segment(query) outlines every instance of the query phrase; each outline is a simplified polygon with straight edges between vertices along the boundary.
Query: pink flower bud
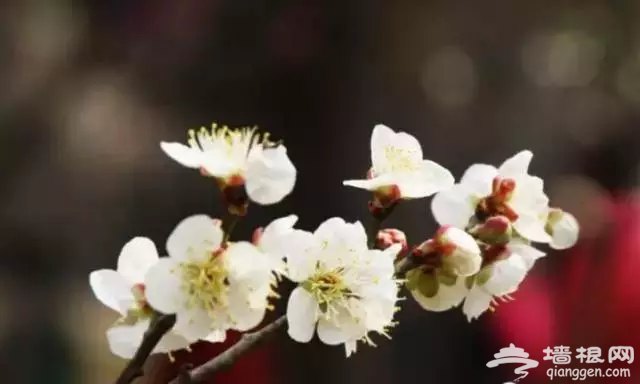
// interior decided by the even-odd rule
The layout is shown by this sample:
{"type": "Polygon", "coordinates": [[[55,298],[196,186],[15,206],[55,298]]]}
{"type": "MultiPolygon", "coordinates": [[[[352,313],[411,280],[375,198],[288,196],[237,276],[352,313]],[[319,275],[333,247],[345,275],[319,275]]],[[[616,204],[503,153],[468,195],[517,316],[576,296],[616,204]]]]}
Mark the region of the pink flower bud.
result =
{"type": "Polygon", "coordinates": [[[441,228],[437,233],[434,239],[438,250],[441,254],[444,268],[458,276],[469,276],[477,273],[480,268],[482,261],[481,251],[475,239],[463,230],[449,226],[441,228]]]}
{"type": "Polygon", "coordinates": [[[505,244],[510,241],[512,234],[512,227],[510,219],[508,217],[499,215],[487,218],[483,223],[479,224],[470,230],[470,233],[485,242],[491,244],[505,244]]]}
{"type": "Polygon", "coordinates": [[[376,244],[377,248],[384,250],[390,247],[395,244],[400,244],[402,247],[400,254],[404,253],[408,249],[407,240],[405,233],[397,229],[387,228],[388,229],[383,229],[378,232],[376,240],[376,244]]]}

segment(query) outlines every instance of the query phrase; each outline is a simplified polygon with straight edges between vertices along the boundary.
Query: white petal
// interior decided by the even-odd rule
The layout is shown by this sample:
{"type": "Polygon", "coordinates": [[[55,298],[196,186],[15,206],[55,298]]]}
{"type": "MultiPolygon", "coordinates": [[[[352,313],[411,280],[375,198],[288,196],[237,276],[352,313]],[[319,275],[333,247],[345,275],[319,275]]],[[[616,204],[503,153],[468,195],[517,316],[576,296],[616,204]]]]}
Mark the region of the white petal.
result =
{"type": "Polygon", "coordinates": [[[293,227],[299,218],[295,215],[291,215],[279,218],[271,222],[264,230],[259,241],[259,246],[262,251],[281,257],[286,256],[286,244],[288,240],[287,238],[293,231],[293,227]]]}
{"type": "Polygon", "coordinates": [[[499,171],[500,176],[504,178],[513,178],[528,173],[528,169],[533,156],[532,152],[528,150],[525,150],[518,153],[512,157],[508,159],[500,166],[499,171]]]}
{"type": "Polygon", "coordinates": [[[288,246],[286,250],[287,255],[286,259],[287,277],[294,282],[300,282],[307,279],[315,272],[319,254],[316,248],[317,244],[315,237],[310,232],[299,230],[295,230],[292,234],[288,236],[288,246]]]}
{"type": "Polygon", "coordinates": [[[226,339],[226,331],[222,330],[214,330],[214,331],[208,334],[203,340],[213,343],[224,342],[226,339]]]}
{"type": "Polygon", "coordinates": [[[91,272],[89,279],[90,285],[97,299],[106,306],[125,315],[127,311],[133,304],[135,300],[132,291],[133,285],[129,282],[121,275],[115,271],[104,269],[91,272]]]}
{"type": "Polygon", "coordinates": [[[382,188],[397,185],[399,179],[393,174],[383,174],[370,179],[353,180],[349,180],[343,181],[343,185],[363,189],[370,191],[375,191],[382,188]]]}
{"type": "Polygon", "coordinates": [[[372,133],[370,147],[371,145],[371,163],[374,168],[386,168],[388,162],[385,153],[387,147],[393,145],[396,133],[392,129],[382,124],[377,124],[374,128],[372,133]]]}
{"type": "Polygon", "coordinates": [[[288,334],[293,340],[304,343],[309,342],[313,336],[319,310],[317,303],[313,296],[301,287],[297,287],[291,294],[288,301],[287,310],[288,334]]]}
{"type": "Polygon", "coordinates": [[[241,173],[241,171],[245,165],[246,159],[242,158],[238,161],[232,157],[228,156],[227,148],[215,147],[206,150],[202,154],[202,166],[207,173],[212,176],[223,179],[241,173]]]}
{"type": "Polygon", "coordinates": [[[318,324],[318,336],[320,340],[324,343],[328,345],[336,345],[341,344],[345,342],[350,339],[352,335],[350,334],[344,329],[335,325],[324,318],[320,317],[318,324]]]}
{"type": "Polygon", "coordinates": [[[208,313],[198,306],[195,306],[188,309],[182,308],[177,314],[176,324],[175,324],[174,328],[177,333],[183,336],[188,340],[194,342],[205,338],[210,335],[213,330],[214,330],[212,318],[208,313]]]}
{"type": "Polygon", "coordinates": [[[143,283],[145,275],[149,268],[157,262],[158,258],[158,253],[154,243],[150,239],[143,237],[136,237],[128,242],[122,249],[117,262],[117,272],[133,283],[143,283]]]}
{"type": "Polygon", "coordinates": [[[492,186],[493,180],[498,174],[498,170],[493,166],[485,164],[474,164],[467,169],[460,180],[460,184],[470,193],[474,194],[476,197],[481,198],[489,195],[492,191],[492,186]]]}
{"type": "Polygon", "coordinates": [[[561,219],[552,225],[552,240],[550,244],[551,248],[559,250],[570,248],[577,242],[579,234],[579,225],[574,216],[566,212],[563,212],[561,219]]]}
{"type": "Polygon", "coordinates": [[[462,310],[466,316],[468,321],[470,321],[477,318],[488,309],[493,299],[493,296],[484,290],[482,287],[474,286],[469,293],[466,298],[463,305],[462,310]]]}
{"type": "Polygon", "coordinates": [[[336,241],[339,237],[340,232],[345,228],[347,224],[342,218],[338,217],[332,217],[322,222],[314,232],[314,236],[321,242],[325,242],[332,243],[336,241]]]}
{"type": "Polygon", "coordinates": [[[423,309],[439,312],[448,310],[460,304],[465,297],[468,291],[464,284],[464,278],[459,278],[456,284],[451,287],[440,283],[437,294],[432,297],[427,297],[420,293],[418,289],[410,291],[413,297],[423,309]]]}
{"type": "Polygon", "coordinates": [[[144,334],[149,326],[149,320],[142,320],[133,325],[117,325],[112,327],[107,330],[106,334],[109,347],[112,353],[122,358],[129,359],[133,357],[142,341],[144,334]]]}
{"type": "Polygon", "coordinates": [[[536,260],[546,255],[545,253],[525,243],[513,240],[507,246],[510,252],[520,255],[525,264],[527,269],[531,269],[535,263],[536,260]]]}
{"type": "Polygon", "coordinates": [[[263,320],[265,313],[265,309],[251,309],[247,303],[238,303],[230,300],[229,311],[234,320],[232,328],[241,332],[246,332],[258,326],[263,320]]]}
{"type": "Polygon", "coordinates": [[[166,353],[186,348],[191,344],[185,338],[178,334],[172,331],[170,331],[164,335],[154,350],[154,353],[166,353]]]}
{"type": "Polygon", "coordinates": [[[517,290],[518,286],[524,279],[528,271],[527,265],[521,256],[513,252],[508,258],[498,261],[491,266],[492,270],[491,278],[481,287],[495,296],[502,296],[512,293],[517,290]]]}
{"type": "Polygon", "coordinates": [[[393,146],[397,148],[401,149],[411,154],[411,158],[418,161],[423,159],[422,149],[420,144],[418,140],[412,135],[405,132],[398,132],[395,136],[393,146]]]}
{"type": "Polygon", "coordinates": [[[263,150],[261,155],[250,158],[245,176],[247,193],[251,200],[262,205],[268,205],[278,203],[285,197],[290,194],[294,187],[296,179],[296,169],[288,157],[286,148],[280,144],[280,146],[263,150]]]}
{"type": "Polygon", "coordinates": [[[223,252],[222,257],[225,263],[225,267],[230,275],[228,277],[231,284],[237,284],[256,290],[264,285],[269,283],[272,277],[271,268],[273,265],[269,256],[264,253],[259,251],[256,246],[251,243],[242,241],[242,242],[233,243],[223,252]]]}
{"type": "Polygon", "coordinates": [[[145,296],[150,305],[157,310],[164,313],[176,313],[182,306],[186,300],[183,294],[181,286],[181,274],[179,262],[167,257],[159,259],[157,263],[148,271],[145,277],[145,296]]]}
{"type": "Polygon", "coordinates": [[[430,160],[422,160],[419,172],[412,172],[404,177],[397,183],[402,197],[408,199],[412,199],[426,197],[438,192],[451,188],[455,184],[455,179],[449,170],[430,160]]]}
{"type": "Polygon", "coordinates": [[[190,261],[202,260],[208,257],[219,248],[223,237],[223,232],[219,225],[216,224],[212,218],[206,215],[201,214],[191,216],[182,220],[176,227],[168,238],[166,246],[169,256],[177,260],[190,261]]]}
{"type": "Polygon", "coordinates": [[[202,153],[199,149],[195,149],[184,145],[180,143],[175,143],[161,142],[161,147],[164,152],[170,157],[182,165],[191,168],[199,168],[202,164],[202,153]]]}
{"type": "Polygon", "coordinates": [[[449,227],[443,235],[443,241],[450,243],[456,247],[451,254],[444,256],[444,261],[448,267],[452,269],[458,276],[466,277],[474,274],[478,272],[482,262],[481,251],[475,239],[466,232],[460,229],[453,227],[449,227]]]}
{"type": "Polygon", "coordinates": [[[464,228],[468,225],[470,218],[475,214],[475,208],[468,193],[462,185],[456,185],[450,189],[437,193],[434,197],[431,203],[431,209],[435,219],[440,225],[451,225],[460,228],[464,228]]]}
{"type": "Polygon", "coordinates": [[[551,238],[545,230],[545,220],[540,218],[535,214],[529,214],[521,212],[518,212],[519,216],[517,220],[513,224],[513,226],[522,237],[534,242],[547,243],[551,241],[551,238]]]}

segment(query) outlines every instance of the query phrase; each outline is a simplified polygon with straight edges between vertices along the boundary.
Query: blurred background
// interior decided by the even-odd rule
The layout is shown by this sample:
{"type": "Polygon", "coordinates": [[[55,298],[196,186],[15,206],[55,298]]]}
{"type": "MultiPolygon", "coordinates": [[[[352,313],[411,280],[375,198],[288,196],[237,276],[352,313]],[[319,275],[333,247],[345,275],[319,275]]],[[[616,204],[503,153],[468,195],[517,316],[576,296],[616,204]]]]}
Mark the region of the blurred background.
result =
{"type": "MultiPolygon", "coordinates": [[[[287,1],[225,0],[138,1],[4,0],[0,5],[0,229],[0,372],[5,383],[111,383],[126,362],[110,354],[104,333],[117,316],[91,296],[87,273],[98,268],[114,268],[121,246],[133,236],[150,236],[161,250],[168,235],[181,218],[200,212],[219,217],[224,212],[214,184],[168,159],[159,148],[160,140],[185,141],[187,130],[216,122],[232,125],[258,125],[284,141],[300,174],[293,194],[276,207],[253,207],[234,234],[248,237],[254,228],[287,213],[299,214],[301,228],[312,229],[329,216],[366,220],[366,192],[341,187],[341,180],[363,176],[369,165],[369,136],[376,122],[411,133],[421,141],[425,156],[449,168],[458,178],[472,162],[499,163],[523,148],[534,151],[533,173],[543,177],[553,204],[574,213],[582,225],[581,242],[571,251],[553,252],[539,262],[512,302],[470,324],[458,310],[427,314],[407,299],[392,338],[345,360],[343,348],[297,344],[283,336],[222,376],[215,383],[389,383],[402,380],[420,383],[498,383],[513,379],[513,367],[488,369],[486,364],[498,350],[513,342],[542,363],[524,382],[546,382],[543,348],[561,345],[608,348],[612,345],[640,346],[635,330],[640,319],[640,212],[636,189],[640,176],[640,2],[633,0],[444,1],[314,0],[287,1]]],[[[411,243],[419,243],[436,230],[427,199],[401,205],[388,223],[405,231],[411,243]]],[[[171,366],[165,356],[155,357],[144,383],[163,383],[183,361],[205,361],[221,348],[203,344],[171,366]]],[[[640,372],[633,363],[631,379],[586,379],[592,383],[639,383],[640,372]]]]}

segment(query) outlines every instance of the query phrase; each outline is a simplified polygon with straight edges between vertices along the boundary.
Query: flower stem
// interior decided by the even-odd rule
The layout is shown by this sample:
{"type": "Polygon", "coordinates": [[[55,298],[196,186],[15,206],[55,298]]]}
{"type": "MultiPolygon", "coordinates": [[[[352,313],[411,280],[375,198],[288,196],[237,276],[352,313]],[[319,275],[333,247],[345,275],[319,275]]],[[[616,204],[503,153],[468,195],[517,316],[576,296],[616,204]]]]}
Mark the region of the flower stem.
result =
{"type": "Polygon", "coordinates": [[[224,233],[224,235],[222,243],[223,247],[229,241],[230,237],[238,222],[240,218],[240,216],[232,214],[229,214],[224,220],[222,224],[222,229],[224,233]]]}
{"type": "Polygon", "coordinates": [[[176,320],[176,315],[167,315],[155,312],[150,325],[145,333],[141,344],[133,357],[129,362],[116,381],[116,384],[128,384],[137,378],[143,375],[143,366],[149,356],[164,334],[168,332],[172,328],[176,320]]]}

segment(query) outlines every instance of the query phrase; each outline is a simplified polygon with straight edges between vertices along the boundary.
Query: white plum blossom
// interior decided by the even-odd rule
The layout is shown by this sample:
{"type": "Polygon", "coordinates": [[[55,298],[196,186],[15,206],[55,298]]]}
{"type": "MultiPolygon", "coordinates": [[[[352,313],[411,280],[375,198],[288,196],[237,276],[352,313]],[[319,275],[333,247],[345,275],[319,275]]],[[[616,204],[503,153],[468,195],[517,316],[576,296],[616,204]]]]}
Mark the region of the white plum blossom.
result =
{"type": "Polygon", "coordinates": [[[533,155],[530,151],[523,151],[506,160],[499,168],[484,164],[475,164],[468,168],[459,183],[447,190],[437,194],[432,201],[432,213],[440,225],[452,225],[463,229],[468,227],[471,219],[475,216],[481,221],[485,218],[494,215],[502,215],[509,218],[513,224],[513,228],[523,237],[529,240],[537,242],[547,243],[552,239],[545,231],[548,209],[548,199],[543,190],[543,183],[542,179],[528,174],[529,165],[533,155]]]}
{"type": "Polygon", "coordinates": [[[442,252],[442,259],[445,269],[452,272],[457,276],[469,276],[478,272],[482,261],[481,251],[475,239],[470,235],[464,231],[458,228],[450,226],[444,226],[436,236],[435,240],[442,252]]]}
{"type": "Polygon", "coordinates": [[[347,356],[355,351],[357,341],[371,342],[367,333],[372,332],[386,334],[387,328],[392,325],[398,291],[397,283],[394,277],[394,259],[402,245],[396,244],[383,251],[368,249],[366,233],[360,222],[348,223],[339,218],[331,218],[322,223],[313,234],[298,229],[287,258],[287,276],[293,281],[299,283],[290,296],[287,307],[288,333],[297,342],[310,342],[316,330],[321,341],[329,345],[344,344],[347,356]]]}
{"type": "Polygon", "coordinates": [[[284,258],[288,252],[290,239],[294,234],[294,226],[299,218],[295,215],[289,215],[274,220],[264,228],[257,229],[254,233],[253,242],[259,250],[269,256],[273,263],[273,271],[280,275],[284,274],[285,268],[284,258]]]}
{"type": "Polygon", "coordinates": [[[552,239],[549,245],[552,249],[562,250],[572,247],[577,242],[579,234],[579,224],[575,217],[569,213],[558,209],[550,209],[547,224],[547,232],[551,235],[552,239]]]}
{"type": "Polygon", "coordinates": [[[268,304],[268,298],[272,293],[274,278],[272,271],[273,259],[249,242],[240,242],[223,244],[224,233],[212,218],[205,215],[194,215],[181,221],[169,237],[166,246],[169,257],[161,258],[156,265],[149,270],[145,278],[147,299],[154,308],[162,312],[176,314],[176,324],[173,328],[192,342],[202,338],[213,342],[224,341],[227,329],[246,331],[258,325],[262,320],[268,304]]]}
{"type": "Polygon", "coordinates": [[[479,273],[471,277],[460,277],[452,284],[446,284],[437,281],[437,277],[430,277],[429,273],[424,273],[419,270],[412,271],[414,281],[410,289],[412,295],[417,302],[425,309],[433,311],[444,311],[462,304],[462,310],[469,321],[478,317],[487,310],[493,310],[498,304],[498,300],[511,300],[510,294],[516,291],[537,259],[545,255],[544,253],[523,242],[515,241],[508,244],[497,260],[493,261],[482,268],[479,273]]]}
{"type": "MultiPolygon", "coordinates": [[[[122,316],[107,332],[107,338],[111,351],[117,356],[128,359],[132,358],[142,341],[144,334],[150,326],[153,311],[146,301],[145,294],[144,277],[146,273],[159,259],[155,245],[149,238],[137,237],[131,240],[123,247],[117,262],[117,270],[103,269],[91,272],[89,277],[90,285],[96,297],[106,306],[118,312],[122,316]]],[[[190,345],[186,339],[170,331],[157,344],[152,353],[165,353],[184,348],[190,345]]]]}
{"type": "Polygon", "coordinates": [[[231,185],[244,185],[248,196],[251,200],[259,204],[266,205],[274,204],[280,201],[292,191],[296,180],[296,169],[288,157],[286,146],[269,142],[267,134],[261,136],[256,133],[256,128],[229,128],[225,126],[220,127],[214,124],[211,131],[203,128],[197,132],[191,130],[188,146],[174,142],[162,142],[161,147],[166,154],[182,165],[191,168],[199,169],[205,174],[216,178],[222,186],[231,185]]]}
{"type": "Polygon", "coordinates": [[[371,139],[371,158],[372,166],[366,180],[348,180],[343,182],[344,185],[364,189],[385,195],[398,194],[395,198],[408,199],[422,198],[451,187],[455,183],[452,175],[447,169],[432,161],[423,159],[422,147],[415,137],[405,132],[395,132],[387,126],[379,124],[374,127],[371,139]]]}

